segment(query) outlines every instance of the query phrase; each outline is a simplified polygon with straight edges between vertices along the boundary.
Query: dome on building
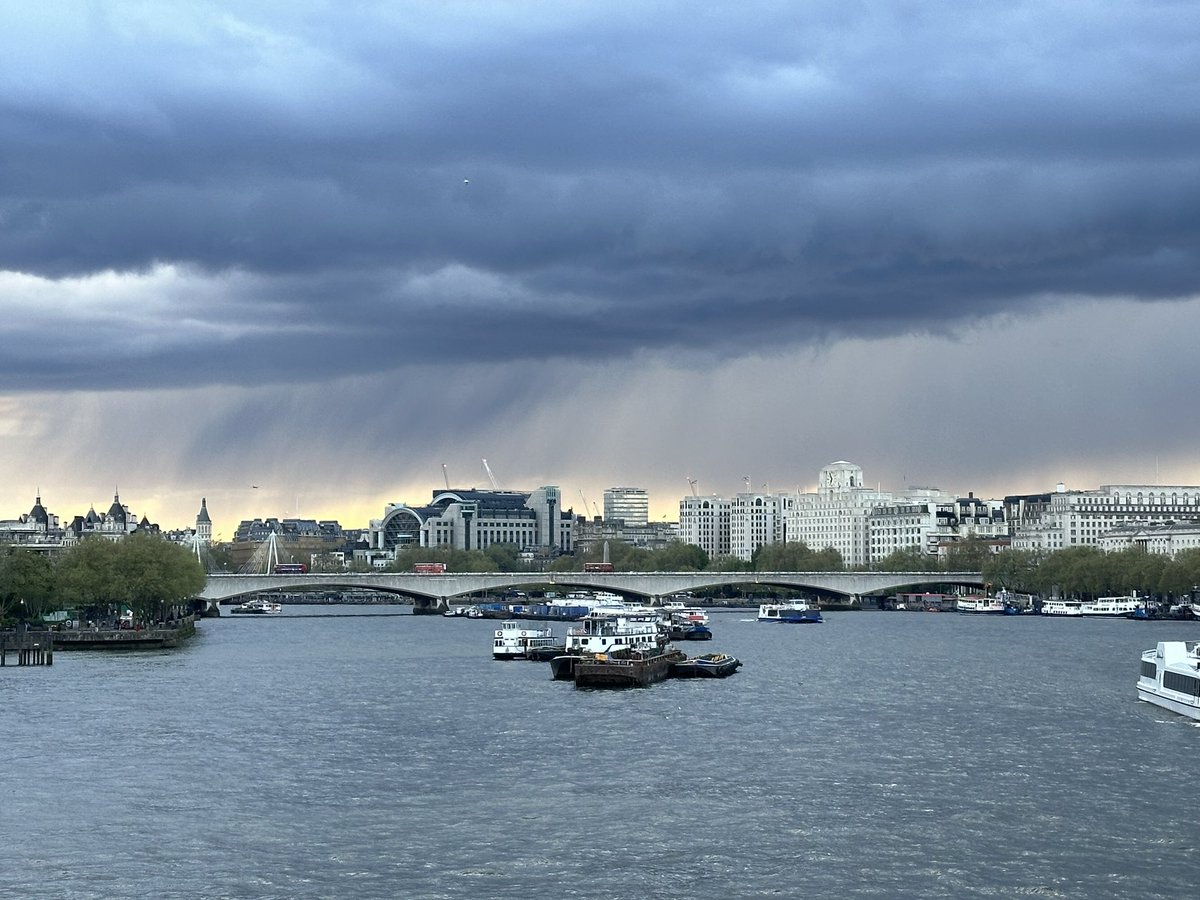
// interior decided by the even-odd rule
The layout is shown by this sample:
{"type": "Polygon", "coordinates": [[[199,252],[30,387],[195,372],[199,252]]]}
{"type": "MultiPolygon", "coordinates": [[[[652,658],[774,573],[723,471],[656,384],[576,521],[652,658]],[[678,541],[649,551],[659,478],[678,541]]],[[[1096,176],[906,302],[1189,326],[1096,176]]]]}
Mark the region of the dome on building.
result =
{"type": "Polygon", "coordinates": [[[127,512],[120,502],[118,493],[114,493],[114,500],[107,513],[109,519],[123,525],[127,523],[127,512]]]}
{"type": "Polygon", "coordinates": [[[41,525],[47,525],[49,520],[48,514],[42,504],[39,492],[36,498],[35,504],[29,514],[29,519],[34,522],[41,525]]]}

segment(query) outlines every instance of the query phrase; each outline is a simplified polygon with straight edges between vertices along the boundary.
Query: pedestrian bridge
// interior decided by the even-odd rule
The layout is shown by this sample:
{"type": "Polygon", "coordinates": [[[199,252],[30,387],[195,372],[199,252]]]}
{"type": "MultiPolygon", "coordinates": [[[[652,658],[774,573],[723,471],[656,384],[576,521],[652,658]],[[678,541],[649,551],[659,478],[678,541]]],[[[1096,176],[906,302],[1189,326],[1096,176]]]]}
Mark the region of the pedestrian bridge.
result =
{"type": "Polygon", "coordinates": [[[483,592],[499,592],[533,586],[550,586],[554,589],[609,591],[655,603],[672,594],[722,586],[786,588],[807,591],[823,596],[856,599],[866,594],[883,595],[905,588],[918,589],[947,584],[981,587],[984,583],[980,572],[933,573],[817,572],[687,572],[609,573],[548,572],[542,573],[469,573],[423,574],[401,573],[329,573],[249,575],[210,574],[200,597],[214,603],[261,591],[283,590],[292,592],[362,590],[392,593],[411,599],[416,609],[446,609],[453,599],[483,592]]]}

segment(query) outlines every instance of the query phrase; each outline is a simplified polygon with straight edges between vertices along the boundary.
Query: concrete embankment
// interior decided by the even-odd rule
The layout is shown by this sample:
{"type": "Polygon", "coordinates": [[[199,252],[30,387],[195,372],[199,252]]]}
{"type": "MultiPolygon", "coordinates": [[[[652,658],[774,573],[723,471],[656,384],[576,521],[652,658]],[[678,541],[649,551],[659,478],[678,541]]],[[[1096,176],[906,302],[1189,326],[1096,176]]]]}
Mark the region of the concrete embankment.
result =
{"type": "Polygon", "coordinates": [[[150,649],[175,647],[195,633],[195,617],[190,615],[179,620],[136,629],[128,628],[113,629],[86,625],[53,633],[54,646],[61,650],[84,649],[128,649],[145,648],[150,649]]]}

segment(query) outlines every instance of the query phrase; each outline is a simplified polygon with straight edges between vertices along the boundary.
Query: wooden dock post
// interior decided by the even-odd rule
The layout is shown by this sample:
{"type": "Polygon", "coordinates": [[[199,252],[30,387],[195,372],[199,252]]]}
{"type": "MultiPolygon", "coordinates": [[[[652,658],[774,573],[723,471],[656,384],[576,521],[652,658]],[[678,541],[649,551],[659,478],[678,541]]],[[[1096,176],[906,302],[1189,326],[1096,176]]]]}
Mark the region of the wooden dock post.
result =
{"type": "Polygon", "coordinates": [[[21,633],[0,633],[0,667],[8,666],[8,651],[16,650],[16,666],[49,666],[53,664],[53,640],[52,633],[47,631],[37,632],[26,631],[21,633]]]}

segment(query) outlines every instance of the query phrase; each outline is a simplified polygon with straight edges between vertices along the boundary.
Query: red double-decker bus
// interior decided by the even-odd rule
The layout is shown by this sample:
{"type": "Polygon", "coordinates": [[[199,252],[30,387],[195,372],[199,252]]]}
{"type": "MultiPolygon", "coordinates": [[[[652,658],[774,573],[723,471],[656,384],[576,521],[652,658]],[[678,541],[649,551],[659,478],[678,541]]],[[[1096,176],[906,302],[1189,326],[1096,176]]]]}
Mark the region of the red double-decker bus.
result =
{"type": "Polygon", "coordinates": [[[445,573],[447,568],[446,563],[440,562],[429,562],[427,563],[418,563],[414,564],[413,569],[414,573],[419,574],[436,574],[445,573]]]}
{"type": "Polygon", "coordinates": [[[614,567],[612,563],[602,562],[584,562],[583,572],[600,573],[614,573],[614,567]]]}
{"type": "Polygon", "coordinates": [[[306,574],[308,571],[308,565],[297,563],[280,563],[273,566],[273,574],[306,574]]]}

